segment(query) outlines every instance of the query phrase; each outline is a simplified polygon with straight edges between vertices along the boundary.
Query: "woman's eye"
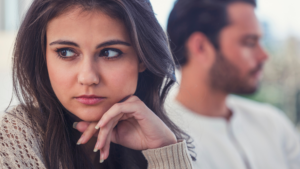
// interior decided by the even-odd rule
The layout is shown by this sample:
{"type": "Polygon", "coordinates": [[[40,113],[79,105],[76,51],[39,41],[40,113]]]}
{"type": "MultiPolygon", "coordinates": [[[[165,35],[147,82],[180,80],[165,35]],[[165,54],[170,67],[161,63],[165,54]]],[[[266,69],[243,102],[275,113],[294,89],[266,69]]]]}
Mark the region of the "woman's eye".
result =
{"type": "Polygon", "coordinates": [[[71,51],[73,50],[67,49],[61,49],[56,52],[58,53],[60,57],[66,58],[75,56],[76,55],[75,52],[71,51]]]}
{"type": "Polygon", "coordinates": [[[100,52],[100,56],[103,56],[107,58],[114,58],[119,56],[123,53],[119,50],[117,49],[105,49],[100,52]]]}

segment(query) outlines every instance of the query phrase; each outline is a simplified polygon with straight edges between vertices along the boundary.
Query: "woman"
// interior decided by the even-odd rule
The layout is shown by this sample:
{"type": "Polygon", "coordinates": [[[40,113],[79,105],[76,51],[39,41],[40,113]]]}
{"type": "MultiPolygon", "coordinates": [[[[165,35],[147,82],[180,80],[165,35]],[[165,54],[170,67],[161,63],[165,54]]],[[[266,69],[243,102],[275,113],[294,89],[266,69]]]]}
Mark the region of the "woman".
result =
{"type": "Polygon", "coordinates": [[[185,141],[178,141],[186,135],[166,117],[163,105],[166,94],[174,82],[173,76],[174,68],[172,58],[168,48],[167,40],[153,13],[150,3],[145,0],[35,0],[31,6],[20,28],[15,45],[13,73],[14,77],[14,89],[21,104],[10,111],[2,117],[0,124],[0,163],[8,168],[101,168],[109,169],[130,168],[172,168],[191,168],[190,159],[186,148],[185,141]]]}

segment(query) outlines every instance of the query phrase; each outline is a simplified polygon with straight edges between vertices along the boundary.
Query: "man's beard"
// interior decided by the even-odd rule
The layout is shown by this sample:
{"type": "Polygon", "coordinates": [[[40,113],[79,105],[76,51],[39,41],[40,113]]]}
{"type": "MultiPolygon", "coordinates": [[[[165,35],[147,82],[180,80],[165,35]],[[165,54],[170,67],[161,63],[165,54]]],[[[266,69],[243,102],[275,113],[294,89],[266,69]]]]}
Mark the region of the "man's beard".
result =
{"type": "Polygon", "coordinates": [[[252,94],[256,92],[258,88],[259,84],[249,84],[249,78],[257,73],[262,69],[263,65],[264,64],[259,64],[256,68],[250,71],[247,76],[243,77],[242,77],[238,68],[229,61],[226,58],[223,54],[219,52],[216,56],[216,59],[210,71],[209,82],[213,89],[220,90],[227,93],[238,94],[252,94]]]}

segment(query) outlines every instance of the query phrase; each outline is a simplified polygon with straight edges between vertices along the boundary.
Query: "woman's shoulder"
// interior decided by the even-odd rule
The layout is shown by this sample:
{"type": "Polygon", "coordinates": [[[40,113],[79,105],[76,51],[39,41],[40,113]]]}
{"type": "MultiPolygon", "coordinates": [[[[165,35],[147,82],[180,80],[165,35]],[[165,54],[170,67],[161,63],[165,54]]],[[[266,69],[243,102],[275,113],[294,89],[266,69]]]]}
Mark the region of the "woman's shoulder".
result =
{"type": "Polygon", "coordinates": [[[11,108],[7,111],[1,114],[0,119],[0,165],[9,168],[44,168],[43,158],[41,153],[42,141],[42,137],[40,133],[35,131],[35,127],[32,123],[30,118],[24,109],[20,106],[16,106],[11,108]]]}
{"type": "Polygon", "coordinates": [[[36,137],[40,137],[40,134],[38,133],[42,133],[37,123],[36,124],[32,118],[31,118],[29,113],[25,111],[25,109],[20,105],[16,106],[14,106],[7,109],[5,112],[1,113],[0,114],[0,129],[5,129],[9,126],[13,129],[15,130],[16,134],[18,133],[20,134],[26,132],[34,132],[36,137]]]}
{"type": "Polygon", "coordinates": [[[8,108],[3,112],[1,112],[0,117],[0,123],[1,125],[7,123],[9,123],[9,120],[16,121],[21,121],[28,122],[29,118],[27,115],[27,114],[24,109],[23,109],[21,105],[16,105],[18,106],[12,106],[8,108]]]}

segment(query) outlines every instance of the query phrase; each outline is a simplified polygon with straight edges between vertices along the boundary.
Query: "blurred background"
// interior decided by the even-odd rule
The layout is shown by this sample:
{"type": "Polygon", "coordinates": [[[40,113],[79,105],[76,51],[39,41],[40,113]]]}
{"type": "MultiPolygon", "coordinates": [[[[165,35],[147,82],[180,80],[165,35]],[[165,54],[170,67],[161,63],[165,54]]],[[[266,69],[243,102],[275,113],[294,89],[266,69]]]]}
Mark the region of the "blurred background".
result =
{"type": "MultiPolygon", "coordinates": [[[[243,96],[255,100],[271,104],[284,111],[294,124],[300,125],[300,39],[300,22],[297,18],[300,14],[299,8],[300,4],[300,0],[257,0],[258,4],[257,15],[264,31],[264,37],[262,42],[270,56],[264,71],[264,78],[261,84],[260,90],[255,95],[247,96],[243,96]]],[[[11,61],[14,42],[18,28],[32,0],[0,0],[0,112],[4,110],[10,103],[12,96],[11,61]]],[[[150,0],[152,4],[157,17],[163,28],[166,29],[166,26],[169,13],[173,6],[175,0],[150,0]]],[[[14,99],[11,104],[18,104],[14,99]]]]}

